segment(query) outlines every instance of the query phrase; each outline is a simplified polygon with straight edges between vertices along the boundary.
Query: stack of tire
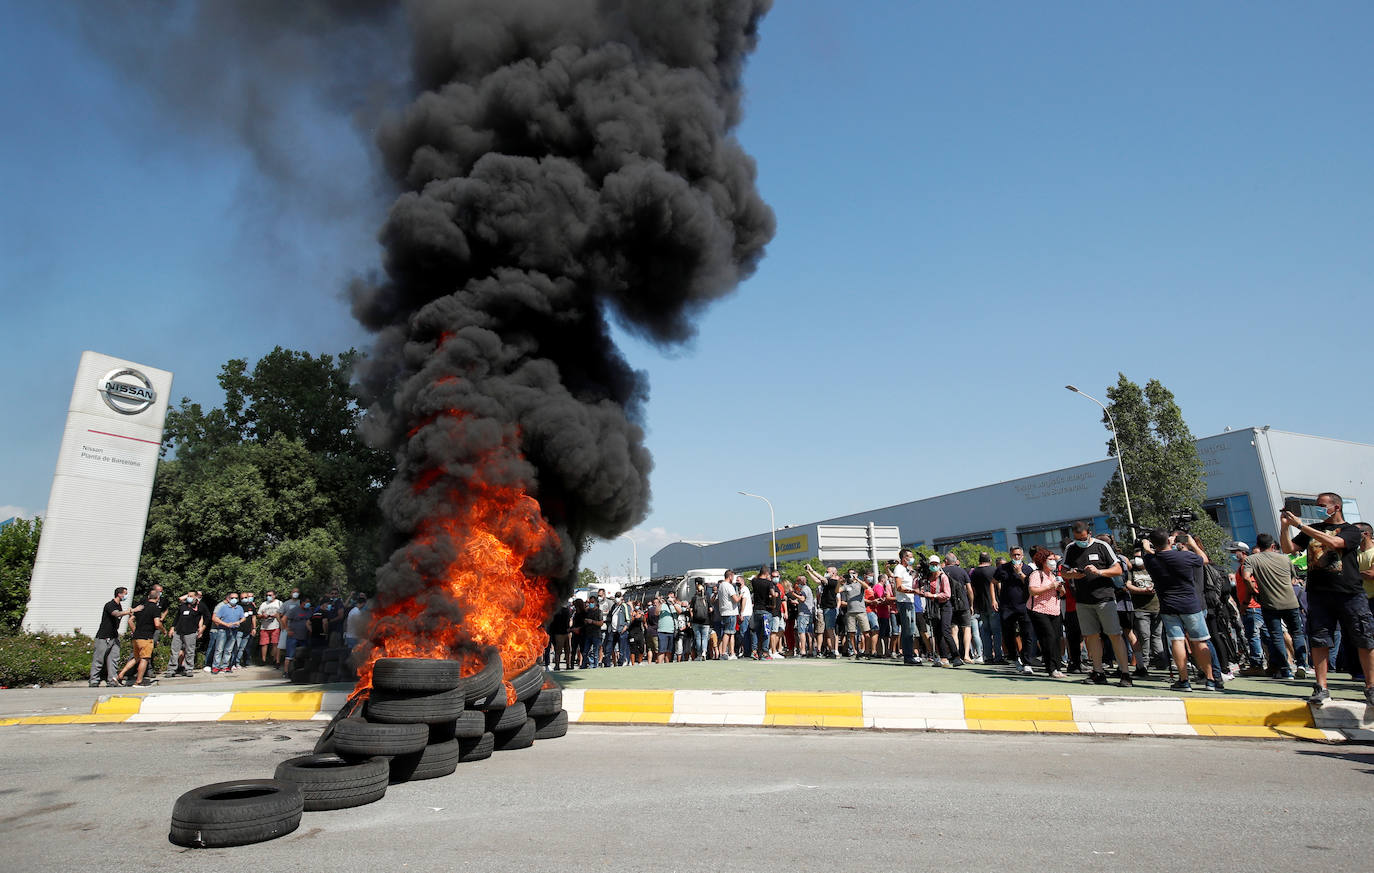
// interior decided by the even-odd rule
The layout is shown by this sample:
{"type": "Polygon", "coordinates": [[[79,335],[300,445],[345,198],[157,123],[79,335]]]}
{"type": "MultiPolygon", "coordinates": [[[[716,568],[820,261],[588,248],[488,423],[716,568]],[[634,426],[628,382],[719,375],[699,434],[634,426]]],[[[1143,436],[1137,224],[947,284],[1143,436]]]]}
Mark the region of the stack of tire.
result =
{"type": "Polygon", "coordinates": [[[290,681],[297,684],[313,684],[347,682],[354,681],[355,677],[349,662],[350,649],[341,646],[318,649],[306,649],[296,658],[289,676],[290,681]]]}
{"type": "Polygon", "coordinates": [[[562,708],[562,689],[536,664],[510,679],[514,700],[509,699],[499,657],[493,656],[478,674],[462,678],[459,661],[391,658],[375,662],[371,692],[354,694],[326,728],[312,753],[279,763],[273,780],[241,780],[207,786],[185,793],[174,806],[170,841],[182,846],[209,847],[240,845],[274,838],[295,831],[304,811],[342,809],[381,800],[390,784],[452,775],[459,763],[483,760],[494,752],[529,748],[535,740],[561,737],[567,733],[567,714],[562,708]]]}

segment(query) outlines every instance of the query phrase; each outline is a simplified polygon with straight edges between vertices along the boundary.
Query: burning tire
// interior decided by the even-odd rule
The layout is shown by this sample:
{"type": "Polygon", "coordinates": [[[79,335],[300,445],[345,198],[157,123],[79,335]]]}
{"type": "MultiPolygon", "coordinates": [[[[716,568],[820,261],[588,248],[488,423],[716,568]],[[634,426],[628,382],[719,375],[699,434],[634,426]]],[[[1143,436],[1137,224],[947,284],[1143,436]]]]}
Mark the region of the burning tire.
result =
{"type": "Polygon", "coordinates": [[[437,723],[451,721],[459,717],[465,707],[465,697],[462,688],[431,692],[396,692],[377,688],[366,705],[366,718],[373,722],[406,724],[415,723],[437,723]]]}
{"type": "Polygon", "coordinates": [[[466,690],[466,704],[469,709],[489,708],[499,699],[504,706],[503,686],[502,681],[503,669],[499,655],[492,653],[485,666],[477,673],[464,679],[466,690]]]}
{"type": "Polygon", "coordinates": [[[338,722],[344,719],[361,715],[369,692],[365,691],[355,692],[336,713],[317,741],[313,749],[314,754],[324,754],[334,752],[334,734],[338,722]]]}
{"type": "Polygon", "coordinates": [[[206,785],[184,793],[174,803],[168,840],[177,845],[196,848],[225,847],[250,844],[272,839],[292,832],[298,827],[304,807],[304,796],[296,783],[265,779],[244,779],[206,785]]]}
{"type": "Polygon", "coordinates": [[[509,751],[532,747],[535,738],[536,726],[534,720],[527,718],[523,725],[513,730],[509,730],[498,733],[493,732],[493,751],[509,751]]]}
{"type": "Polygon", "coordinates": [[[479,761],[489,758],[493,752],[494,742],[494,735],[489,732],[484,732],[478,739],[459,739],[460,749],[459,762],[464,763],[479,761]]]}
{"type": "Polygon", "coordinates": [[[449,660],[410,658],[382,658],[375,663],[372,679],[373,687],[379,691],[406,692],[437,692],[464,688],[465,682],[460,673],[460,662],[449,660]]]}
{"type": "Polygon", "coordinates": [[[389,780],[389,767],[385,758],[372,758],[359,762],[349,762],[336,755],[314,754],[289,759],[277,765],[275,779],[296,784],[304,797],[304,810],[309,811],[349,808],[373,802],[384,796],[389,780]]]}
{"type": "Polygon", "coordinates": [[[537,717],[555,714],[562,709],[563,693],[561,687],[549,687],[547,682],[534,700],[527,704],[527,712],[530,717],[537,717]]]}
{"type": "Polygon", "coordinates": [[[420,751],[427,745],[429,738],[429,727],[423,723],[403,724],[371,723],[358,718],[341,719],[335,726],[334,745],[336,752],[342,756],[368,757],[402,755],[420,751]]]}
{"type": "Polygon", "coordinates": [[[542,665],[536,663],[511,679],[511,684],[515,692],[517,700],[527,704],[539,694],[544,682],[544,671],[542,665]]]}
{"type": "Polygon", "coordinates": [[[494,733],[499,733],[512,731],[520,727],[528,718],[526,707],[518,702],[500,710],[493,709],[486,712],[485,717],[485,723],[486,729],[494,733]]]}
{"type": "Polygon", "coordinates": [[[397,783],[443,777],[452,774],[460,761],[461,751],[460,741],[455,739],[445,742],[426,746],[421,752],[394,757],[390,764],[390,780],[393,784],[397,783]]]}
{"type": "Polygon", "coordinates": [[[558,738],[566,735],[568,728],[568,715],[566,711],[561,710],[551,715],[535,717],[533,721],[535,727],[534,740],[540,740],[558,738]]]}

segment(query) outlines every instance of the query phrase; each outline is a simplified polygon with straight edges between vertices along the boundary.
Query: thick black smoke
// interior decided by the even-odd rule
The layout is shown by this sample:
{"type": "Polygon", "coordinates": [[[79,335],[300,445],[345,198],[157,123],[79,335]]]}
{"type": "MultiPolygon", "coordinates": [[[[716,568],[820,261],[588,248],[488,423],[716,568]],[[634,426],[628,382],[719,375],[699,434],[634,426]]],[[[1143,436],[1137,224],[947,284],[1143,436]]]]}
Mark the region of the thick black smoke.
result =
{"type": "Polygon", "coordinates": [[[379,338],[361,380],[371,399],[370,436],[396,451],[400,472],[384,498],[384,509],[404,542],[381,577],[383,594],[417,594],[423,576],[448,558],[412,535],[469,498],[475,475],[520,485],[535,497],[557,537],[526,569],[567,586],[586,536],[615,537],[647,514],[651,463],[640,424],[645,384],[611,342],[607,317],[660,344],[691,338],[695,314],[753,272],[774,229],[774,217],[755,189],[755,165],[731,133],[741,115],[741,74],[770,0],[430,0],[410,4],[416,98],[378,137],[386,168],[400,191],[382,231],[385,278],[354,288],[354,312],[379,338]]]}

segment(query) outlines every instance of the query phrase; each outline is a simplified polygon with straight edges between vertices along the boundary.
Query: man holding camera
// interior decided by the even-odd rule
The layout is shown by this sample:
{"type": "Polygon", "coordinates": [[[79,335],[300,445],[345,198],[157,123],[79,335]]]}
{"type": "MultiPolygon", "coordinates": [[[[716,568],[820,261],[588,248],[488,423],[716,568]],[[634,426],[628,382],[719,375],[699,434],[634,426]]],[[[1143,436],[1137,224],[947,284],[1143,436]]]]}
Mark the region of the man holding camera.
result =
{"type": "Polygon", "coordinates": [[[1077,521],[1072,528],[1074,540],[1065,548],[1062,577],[1073,582],[1079,624],[1092,662],[1092,670],[1083,684],[1108,685],[1103,663],[1102,633],[1107,635],[1113,648],[1119,673],[1119,685],[1126,688],[1133,685],[1117,610],[1115,578],[1122,575],[1123,570],[1112,547],[1107,543],[1094,537],[1087,521],[1077,521]]]}
{"type": "Polygon", "coordinates": [[[1206,679],[1206,689],[1213,691],[1224,691],[1223,681],[1213,663],[1208,643],[1211,637],[1206,623],[1206,610],[1196,591],[1193,581],[1194,574],[1207,562],[1206,554],[1190,533],[1179,532],[1171,536],[1161,529],[1154,529],[1141,542],[1143,561],[1158,595],[1160,614],[1180,678],[1169,687],[1175,691],[1191,691],[1185,647],[1185,638],[1192,649],[1193,655],[1206,679]]]}
{"type": "Polygon", "coordinates": [[[1374,705],[1374,639],[1374,619],[1362,583],[1358,560],[1362,536],[1358,528],[1344,519],[1342,498],[1332,491],[1318,494],[1317,503],[1326,520],[1309,526],[1288,506],[1280,515],[1281,544],[1285,553],[1292,554],[1305,550],[1307,559],[1308,632],[1317,682],[1308,703],[1320,705],[1330,699],[1327,683],[1330,650],[1334,644],[1334,631],[1339,622],[1344,644],[1357,648],[1364,675],[1366,703],[1374,705]],[[1297,528],[1299,532],[1293,537],[1289,528],[1297,528]]]}
{"type": "Polygon", "coordinates": [[[1260,602],[1262,618],[1267,632],[1269,644],[1269,674],[1275,678],[1292,679],[1296,670],[1298,678],[1306,678],[1307,645],[1301,608],[1292,584],[1296,577],[1293,565],[1279,550],[1278,544],[1270,534],[1259,534],[1256,540],[1257,553],[1244,557],[1239,571],[1260,602]],[[1290,664],[1284,640],[1285,628],[1292,640],[1296,665],[1290,664]]]}

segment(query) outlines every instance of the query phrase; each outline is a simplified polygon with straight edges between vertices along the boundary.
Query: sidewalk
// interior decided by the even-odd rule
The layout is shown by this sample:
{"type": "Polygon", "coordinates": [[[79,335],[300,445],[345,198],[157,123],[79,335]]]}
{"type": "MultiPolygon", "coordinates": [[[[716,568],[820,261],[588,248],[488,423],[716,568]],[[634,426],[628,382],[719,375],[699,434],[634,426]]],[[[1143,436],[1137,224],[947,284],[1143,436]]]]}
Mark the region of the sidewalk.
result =
{"type": "MultiPolygon", "coordinates": [[[[1362,700],[1362,688],[1345,679],[1330,682],[1334,701],[1323,707],[1310,707],[1304,702],[1310,683],[1238,678],[1224,694],[1200,691],[1184,694],[1170,692],[1166,676],[1139,681],[1132,687],[1096,686],[1015,673],[1006,667],[967,665],[960,668],[904,667],[894,662],[792,660],[706,662],[553,672],[564,688],[564,706],[572,722],[772,726],[901,730],[956,730],[1242,737],[1374,742],[1374,715],[1362,700]]],[[[0,726],[19,724],[274,720],[328,720],[347,698],[351,685],[305,686],[289,684],[268,668],[251,668],[232,675],[166,679],[151,688],[90,689],[83,681],[49,688],[0,690],[0,726]]]]}

